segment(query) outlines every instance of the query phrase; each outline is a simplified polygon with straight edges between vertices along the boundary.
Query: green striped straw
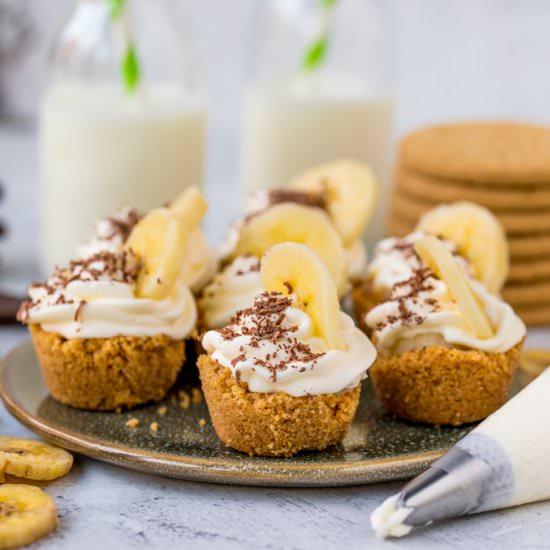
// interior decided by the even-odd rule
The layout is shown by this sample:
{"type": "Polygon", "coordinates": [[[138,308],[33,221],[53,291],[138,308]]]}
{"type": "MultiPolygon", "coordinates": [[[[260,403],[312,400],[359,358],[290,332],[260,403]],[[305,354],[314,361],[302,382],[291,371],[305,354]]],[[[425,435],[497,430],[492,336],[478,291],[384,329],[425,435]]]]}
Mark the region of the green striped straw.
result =
{"type": "Polygon", "coordinates": [[[325,61],[329,46],[330,33],[333,15],[333,11],[338,0],[318,0],[322,12],[319,26],[319,30],[316,36],[307,46],[303,54],[301,63],[302,69],[308,72],[312,72],[318,69],[325,61]]]}
{"type": "Polygon", "coordinates": [[[131,34],[128,29],[127,24],[124,24],[123,18],[126,7],[126,0],[107,0],[110,8],[110,18],[113,23],[119,23],[124,32],[125,44],[125,48],[120,65],[120,73],[125,90],[129,93],[135,92],[139,85],[141,74],[139,60],[136,51],[135,45],[131,37],[131,34]]]}

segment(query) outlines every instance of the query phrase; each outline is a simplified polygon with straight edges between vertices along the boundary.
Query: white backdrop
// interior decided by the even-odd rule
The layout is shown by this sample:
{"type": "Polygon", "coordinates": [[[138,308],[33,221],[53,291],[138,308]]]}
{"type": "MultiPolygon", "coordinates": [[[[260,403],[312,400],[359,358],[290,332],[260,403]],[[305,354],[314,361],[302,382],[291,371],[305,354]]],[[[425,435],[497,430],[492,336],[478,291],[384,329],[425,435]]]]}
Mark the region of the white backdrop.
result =
{"type": "MultiPolygon", "coordinates": [[[[397,134],[423,124],[457,118],[516,118],[550,123],[550,0],[379,0],[391,3],[395,19],[395,34],[397,57],[396,92],[398,103],[397,134]]],[[[203,42],[208,69],[211,113],[210,152],[213,167],[222,162],[225,172],[236,169],[239,120],[239,100],[243,74],[243,54],[247,46],[246,31],[251,11],[260,0],[191,0],[203,42]]],[[[41,32],[34,46],[34,55],[13,80],[14,91],[25,112],[32,112],[40,89],[41,66],[52,34],[74,4],[76,0],[27,0],[32,8],[35,21],[41,32]]]]}
{"type": "MultiPolygon", "coordinates": [[[[397,135],[423,124],[462,118],[511,118],[550,123],[550,0],[379,0],[390,2],[395,18],[395,33],[397,60],[396,91],[398,109],[397,135]]],[[[246,28],[250,13],[260,0],[189,0],[195,10],[209,72],[210,119],[208,139],[208,193],[212,196],[224,192],[224,201],[216,201],[209,217],[225,224],[237,209],[237,191],[240,112],[240,91],[243,79],[243,55],[247,46],[246,28]]],[[[33,250],[35,234],[36,161],[33,142],[26,148],[0,127],[0,174],[8,183],[8,195],[2,210],[14,211],[24,202],[29,206],[12,221],[13,231],[8,250],[33,250]],[[24,150],[25,161],[19,159],[24,150]]],[[[20,109],[33,115],[40,92],[42,68],[51,36],[74,5],[76,0],[0,0],[20,2],[28,1],[39,32],[28,60],[18,67],[10,81],[14,98],[20,109]]]]}
{"type": "MultiPolygon", "coordinates": [[[[391,4],[395,18],[398,69],[397,92],[400,108],[399,131],[435,120],[463,117],[517,117],[550,122],[550,1],[541,0],[379,0],[391,4]]],[[[227,107],[237,102],[242,73],[242,59],[246,41],[247,18],[256,4],[263,0],[189,0],[193,7],[205,49],[209,70],[215,119],[220,127],[234,129],[235,110],[227,107]]],[[[76,0],[27,0],[32,9],[35,22],[41,32],[35,44],[33,58],[21,71],[14,83],[19,85],[18,95],[28,111],[34,105],[40,82],[40,68],[49,38],[74,4],[76,0]]]]}

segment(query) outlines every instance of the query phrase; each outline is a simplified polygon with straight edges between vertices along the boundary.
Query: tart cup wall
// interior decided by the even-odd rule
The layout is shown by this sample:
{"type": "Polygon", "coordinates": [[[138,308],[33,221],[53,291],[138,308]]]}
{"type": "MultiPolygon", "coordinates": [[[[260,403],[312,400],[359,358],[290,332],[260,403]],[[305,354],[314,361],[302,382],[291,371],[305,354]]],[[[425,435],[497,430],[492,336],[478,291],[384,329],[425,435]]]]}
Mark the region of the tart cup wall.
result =
{"type": "Polygon", "coordinates": [[[377,397],[385,409],[396,416],[410,421],[438,425],[460,425],[484,419],[504,404],[508,397],[518,361],[522,343],[504,353],[488,353],[477,350],[450,349],[443,347],[432,347],[407,352],[400,355],[385,357],[379,354],[377,360],[369,370],[369,376],[373,384],[377,397]]]}
{"type": "Polygon", "coordinates": [[[295,397],[282,392],[270,393],[250,392],[244,382],[238,384],[230,370],[222,366],[207,355],[202,355],[198,362],[203,391],[214,427],[219,438],[228,446],[252,456],[279,456],[288,457],[305,450],[321,450],[342,441],[353,419],[359,402],[360,392],[360,384],[352,390],[336,394],[328,394],[304,397],[295,397]]]}
{"type": "Polygon", "coordinates": [[[30,325],[30,330],[43,377],[52,396],[61,403],[78,408],[96,410],[114,410],[128,408],[151,401],[161,401],[173,385],[185,359],[184,342],[174,340],[164,335],[145,337],[116,336],[111,338],[87,338],[67,339],[58,334],[45,331],[38,325],[30,325]]]}

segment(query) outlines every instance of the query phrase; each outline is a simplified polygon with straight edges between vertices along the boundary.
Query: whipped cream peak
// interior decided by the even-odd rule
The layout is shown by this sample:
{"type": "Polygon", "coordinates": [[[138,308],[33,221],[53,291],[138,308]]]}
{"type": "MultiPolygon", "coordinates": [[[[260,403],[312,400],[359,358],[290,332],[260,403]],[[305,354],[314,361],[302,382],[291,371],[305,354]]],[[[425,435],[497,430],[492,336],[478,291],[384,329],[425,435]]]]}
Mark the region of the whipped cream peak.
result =
{"type": "Polygon", "coordinates": [[[139,217],[133,210],[126,209],[101,225],[93,244],[81,258],[70,262],[66,267],[58,267],[45,283],[33,283],[28,290],[30,300],[22,304],[18,313],[18,321],[39,325],[45,331],[59,334],[67,339],[82,338],[111,338],[119,335],[135,337],[148,337],[163,334],[175,340],[185,339],[192,332],[196,324],[197,312],[193,296],[182,276],[176,283],[169,297],[159,300],[138,297],[136,291],[136,283],[142,267],[137,257],[130,251],[123,250],[122,246],[139,217]]]}
{"type": "Polygon", "coordinates": [[[135,284],[140,268],[140,264],[134,254],[128,251],[121,251],[117,253],[103,251],[83,259],[71,261],[67,267],[57,267],[45,283],[32,282],[28,289],[29,301],[23,303],[19,309],[17,319],[22,322],[27,322],[33,310],[51,306],[66,304],[73,304],[78,301],[81,307],[87,302],[83,299],[77,301],[67,290],[69,286],[75,286],[75,283],[98,282],[120,283],[127,286],[135,284]]]}
{"type": "Polygon", "coordinates": [[[352,389],[358,385],[375,359],[376,351],[368,339],[354,324],[351,318],[340,312],[344,350],[327,350],[325,341],[313,333],[313,322],[307,313],[292,306],[292,298],[281,294],[265,292],[256,297],[252,306],[236,313],[229,324],[224,328],[207,332],[203,337],[202,344],[214,360],[231,371],[236,380],[245,382],[252,392],[283,392],[295,396],[300,396],[336,393],[352,389]]]}
{"type": "Polygon", "coordinates": [[[78,247],[78,256],[81,258],[86,258],[94,255],[102,251],[117,252],[122,246],[127,239],[131,231],[141,218],[141,214],[135,209],[129,206],[123,206],[116,212],[112,216],[101,218],[96,221],[94,234],[89,243],[82,245],[78,247]]]}
{"type": "Polygon", "coordinates": [[[414,233],[402,239],[390,238],[381,242],[376,249],[374,259],[368,271],[375,292],[381,292],[386,299],[367,313],[365,319],[367,324],[373,331],[373,336],[381,353],[388,354],[397,354],[432,346],[460,347],[496,353],[508,351],[524,338],[526,331],[525,326],[509,305],[488,291],[483,284],[473,278],[471,264],[459,254],[455,244],[444,239],[440,239],[458,261],[476,296],[486,313],[495,331],[494,337],[482,340],[473,335],[445,282],[437,278],[431,270],[424,265],[414,249],[414,243],[422,237],[422,233],[414,233]]]}
{"type": "Polygon", "coordinates": [[[440,296],[446,293],[446,286],[438,280],[429,268],[420,267],[414,270],[409,278],[395,283],[390,296],[385,303],[394,310],[375,326],[376,330],[383,330],[387,325],[396,324],[401,324],[406,326],[421,325],[427,316],[439,309],[439,302],[436,296],[440,296]]]}
{"type": "MultiPolygon", "coordinates": [[[[368,267],[367,275],[370,279],[375,290],[389,293],[396,283],[411,279],[417,272],[425,267],[415,250],[415,243],[426,235],[420,232],[414,232],[403,238],[390,237],[379,242],[375,249],[373,258],[368,267]]],[[[455,258],[461,266],[465,274],[472,276],[473,272],[469,261],[459,254],[458,246],[452,241],[439,237],[439,239],[455,258]]]]}
{"type": "Polygon", "coordinates": [[[238,257],[220,271],[209,284],[205,286],[198,300],[199,307],[203,324],[208,328],[218,328],[229,324],[232,318],[237,311],[248,308],[253,304],[255,297],[263,292],[260,274],[260,260],[251,254],[238,257]]]}
{"type": "MultiPolygon", "coordinates": [[[[269,370],[271,382],[276,382],[278,374],[290,368],[306,369],[306,364],[311,362],[310,369],[314,366],[316,361],[323,353],[315,353],[309,345],[299,341],[296,335],[299,329],[297,325],[292,323],[292,317],[284,314],[292,305],[291,298],[275,293],[268,293],[264,292],[256,298],[251,308],[237,312],[232,319],[230,325],[217,331],[227,341],[235,340],[243,336],[249,337],[249,347],[261,350],[263,341],[273,344],[274,349],[266,348],[266,352],[255,359],[256,364],[269,370]]],[[[240,377],[239,364],[247,359],[247,355],[243,353],[232,360],[237,381],[240,377]]]]}

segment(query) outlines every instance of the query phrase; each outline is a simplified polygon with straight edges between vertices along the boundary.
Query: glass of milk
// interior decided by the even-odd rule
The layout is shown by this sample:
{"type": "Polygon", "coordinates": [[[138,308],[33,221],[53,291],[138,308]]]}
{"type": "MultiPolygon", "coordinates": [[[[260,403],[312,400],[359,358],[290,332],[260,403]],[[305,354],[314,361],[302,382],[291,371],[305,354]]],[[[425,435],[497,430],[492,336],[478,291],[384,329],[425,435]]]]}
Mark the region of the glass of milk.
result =
{"type": "Polygon", "coordinates": [[[342,158],[352,158],[369,163],[382,183],[381,204],[369,233],[369,242],[381,236],[386,201],[394,107],[392,92],[392,18],[387,3],[382,0],[264,0],[257,14],[249,80],[245,95],[243,128],[242,175],[245,191],[285,185],[292,177],[313,165],[342,158]]]}
{"type": "Polygon", "coordinates": [[[40,125],[41,189],[40,197],[41,227],[40,268],[47,274],[55,264],[62,264],[74,256],[76,245],[89,239],[95,218],[108,215],[125,203],[144,210],[161,205],[192,184],[202,184],[205,143],[205,102],[196,43],[185,0],[79,0],[70,18],[58,36],[50,62],[48,84],[43,96],[40,125]]]}

